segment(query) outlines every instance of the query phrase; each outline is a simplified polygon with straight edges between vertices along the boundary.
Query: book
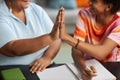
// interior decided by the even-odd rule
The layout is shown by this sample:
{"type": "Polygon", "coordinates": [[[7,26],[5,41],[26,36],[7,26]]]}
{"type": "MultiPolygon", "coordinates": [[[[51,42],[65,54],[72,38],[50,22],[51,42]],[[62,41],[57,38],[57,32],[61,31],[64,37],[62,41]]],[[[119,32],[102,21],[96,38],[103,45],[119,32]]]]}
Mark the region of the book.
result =
{"type": "Polygon", "coordinates": [[[19,69],[21,68],[9,68],[11,69],[7,69],[0,71],[0,75],[2,78],[2,80],[26,80],[21,70],[19,69]]]}
{"type": "MultiPolygon", "coordinates": [[[[38,76],[40,80],[82,80],[80,71],[78,69],[75,65],[74,63],[69,63],[67,64],[66,64],[59,66],[51,68],[48,68],[42,72],[38,72],[37,75],[38,76]]],[[[116,77],[110,72],[98,61],[94,59],[90,60],[87,60],[86,63],[88,66],[94,66],[96,68],[97,72],[97,76],[93,77],[92,80],[116,80],[116,77]]]]}

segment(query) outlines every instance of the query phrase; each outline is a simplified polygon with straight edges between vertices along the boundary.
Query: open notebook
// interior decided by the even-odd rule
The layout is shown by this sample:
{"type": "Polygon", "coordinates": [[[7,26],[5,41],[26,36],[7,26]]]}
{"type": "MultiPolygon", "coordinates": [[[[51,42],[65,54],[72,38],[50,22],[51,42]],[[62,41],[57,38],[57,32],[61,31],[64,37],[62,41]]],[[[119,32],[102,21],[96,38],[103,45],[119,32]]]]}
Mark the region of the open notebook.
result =
{"type": "MultiPolygon", "coordinates": [[[[83,80],[81,78],[81,74],[75,65],[71,63],[67,64],[61,66],[50,68],[47,69],[42,72],[38,72],[37,75],[40,79],[41,80],[83,80]]],[[[116,77],[111,73],[101,64],[96,60],[94,59],[91,60],[87,60],[86,63],[89,67],[90,65],[94,66],[96,68],[97,72],[97,76],[95,78],[94,76],[92,80],[116,80],[116,77]]]]}

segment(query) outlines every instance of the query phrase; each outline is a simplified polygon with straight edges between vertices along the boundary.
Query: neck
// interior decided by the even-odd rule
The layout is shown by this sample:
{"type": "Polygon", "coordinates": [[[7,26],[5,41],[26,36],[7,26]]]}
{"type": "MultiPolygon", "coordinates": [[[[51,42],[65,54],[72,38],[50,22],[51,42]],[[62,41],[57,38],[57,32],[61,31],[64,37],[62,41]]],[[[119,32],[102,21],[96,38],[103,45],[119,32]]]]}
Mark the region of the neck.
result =
{"type": "Polygon", "coordinates": [[[107,24],[111,21],[112,21],[112,20],[114,16],[114,14],[111,14],[107,15],[97,16],[96,19],[97,24],[100,24],[98,25],[103,26],[107,24]]]}
{"type": "Polygon", "coordinates": [[[14,4],[10,3],[13,2],[9,0],[5,0],[6,4],[11,12],[13,14],[18,18],[24,23],[26,24],[26,19],[24,9],[21,9],[14,4]]]}
{"type": "Polygon", "coordinates": [[[16,6],[18,5],[13,4],[12,1],[8,0],[5,0],[6,4],[9,9],[11,13],[15,13],[15,12],[19,13],[24,11],[25,10],[18,7],[16,6]]]}

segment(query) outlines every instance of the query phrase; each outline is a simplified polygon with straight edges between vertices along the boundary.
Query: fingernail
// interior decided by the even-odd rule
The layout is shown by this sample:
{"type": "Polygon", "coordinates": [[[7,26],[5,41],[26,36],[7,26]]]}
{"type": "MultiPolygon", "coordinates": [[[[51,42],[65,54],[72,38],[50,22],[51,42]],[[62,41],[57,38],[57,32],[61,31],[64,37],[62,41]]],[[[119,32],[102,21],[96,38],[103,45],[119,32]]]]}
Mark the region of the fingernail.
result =
{"type": "Polygon", "coordinates": [[[34,71],[31,72],[34,73],[34,71]]]}

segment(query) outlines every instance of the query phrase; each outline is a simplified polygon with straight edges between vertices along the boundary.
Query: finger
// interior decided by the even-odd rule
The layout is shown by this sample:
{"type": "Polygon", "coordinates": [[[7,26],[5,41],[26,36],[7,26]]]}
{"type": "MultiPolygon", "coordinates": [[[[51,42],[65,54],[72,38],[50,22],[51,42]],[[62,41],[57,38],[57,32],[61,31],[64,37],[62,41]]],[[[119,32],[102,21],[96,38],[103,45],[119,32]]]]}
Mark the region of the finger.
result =
{"type": "Polygon", "coordinates": [[[95,71],[95,68],[93,66],[88,66],[86,67],[85,71],[89,76],[93,77],[96,76],[96,72],[94,72],[95,71]],[[94,69],[92,70],[92,69],[94,69]],[[93,70],[94,70],[94,71],[93,70]]]}
{"type": "Polygon", "coordinates": [[[85,69],[85,71],[89,72],[89,73],[93,71],[91,70],[90,66],[86,66],[85,69]]]}
{"type": "Polygon", "coordinates": [[[65,22],[64,15],[64,8],[62,6],[61,11],[61,22],[65,23],[63,22],[65,22]]]}
{"type": "Polygon", "coordinates": [[[35,73],[39,67],[41,65],[37,63],[36,63],[31,67],[30,71],[33,73],[35,73]]]}
{"type": "Polygon", "coordinates": [[[91,70],[95,73],[97,72],[94,66],[90,66],[91,70]]]}
{"type": "Polygon", "coordinates": [[[60,22],[61,18],[60,16],[61,10],[61,9],[60,7],[58,14],[57,15],[56,22],[60,22]]]}
{"type": "Polygon", "coordinates": [[[37,66],[37,63],[33,63],[29,66],[31,67],[30,71],[32,72],[32,71],[35,66],[36,64],[37,66]]]}
{"type": "Polygon", "coordinates": [[[89,66],[87,66],[84,71],[86,76],[89,78],[92,78],[93,76],[93,74],[91,73],[93,73],[89,66]]]}
{"type": "Polygon", "coordinates": [[[43,72],[41,71],[45,70],[46,67],[45,66],[41,66],[38,68],[39,69],[37,70],[43,72]]]}
{"type": "Polygon", "coordinates": [[[92,71],[91,75],[93,76],[97,76],[97,72],[95,68],[96,67],[91,66],[90,67],[92,71]]]}
{"type": "Polygon", "coordinates": [[[57,16],[58,17],[56,18],[57,20],[60,13],[60,11],[59,9],[57,16]]]}
{"type": "Polygon", "coordinates": [[[44,71],[46,68],[47,67],[43,67],[41,71],[44,71]]]}
{"type": "Polygon", "coordinates": [[[38,71],[41,71],[43,69],[44,65],[40,65],[38,69],[38,71]]]}
{"type": "MultiPolygon", "coordinates": [[[[59,14],[57,22],[60,23],[61,21],[61,16],[59,14]]],[[[60,13],[61,13],[61,12],[60,11],[60,13]]]]}
{"type": "Polygon", "coordinates": [[[83,75],[87,77],[88,78],[92,78],[91,75],[87,74],[89,73],[85,71],[83,71],[83,75]]]}

